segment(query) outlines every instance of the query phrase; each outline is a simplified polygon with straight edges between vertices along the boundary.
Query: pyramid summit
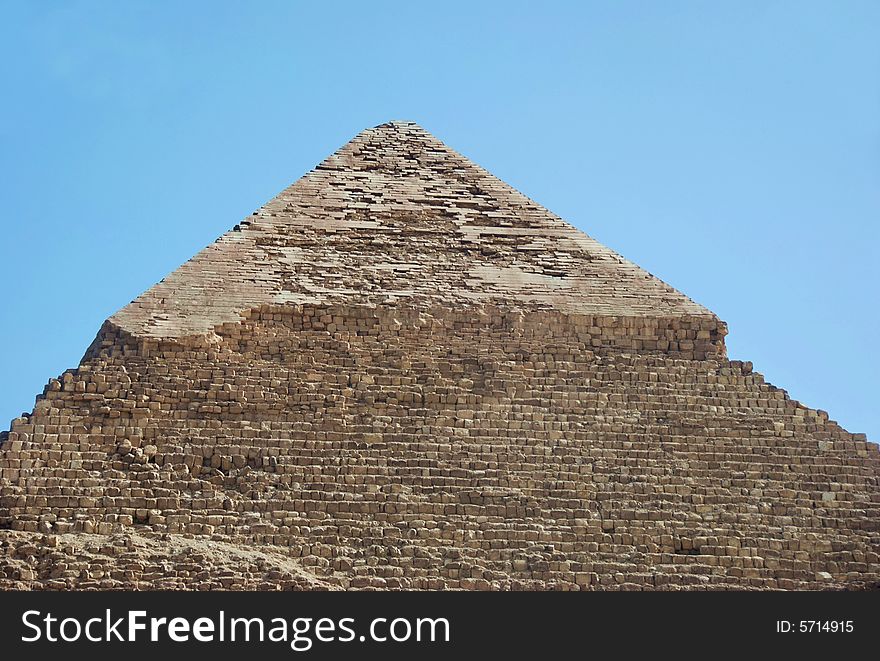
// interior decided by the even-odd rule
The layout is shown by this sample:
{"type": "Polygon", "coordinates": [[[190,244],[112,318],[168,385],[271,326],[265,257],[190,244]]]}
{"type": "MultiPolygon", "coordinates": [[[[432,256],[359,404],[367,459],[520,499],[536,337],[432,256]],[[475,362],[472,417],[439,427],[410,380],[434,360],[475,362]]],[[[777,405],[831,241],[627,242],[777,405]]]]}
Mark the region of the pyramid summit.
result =
{"type": "Polygon", "coordinates": [[[177,337],[208,332],[221,323],[239,321],[241,312],[262,305],[342,303],[346,304],[481,305],[492,303],[521,308],[645,318],[715,317],[707,310],[609,250],[454,151],[412,122],[389,122],[363,132],[183,266],[111,318],[113,325],[140,337],[177,337]]]}
{"type": "Polygon", "coordinates": [[[264,206],[106,321],[78,367],[49,382],[31,414],[14,420],[0,447],[0,589],[174,589],[861,589],[880,586],[880,453],[875,445],[788,397],[745,363],[726,359],[726,325],[710,311],[576,229],[459,154],[412,122],[392,121],[364,131],[264,206]]]}

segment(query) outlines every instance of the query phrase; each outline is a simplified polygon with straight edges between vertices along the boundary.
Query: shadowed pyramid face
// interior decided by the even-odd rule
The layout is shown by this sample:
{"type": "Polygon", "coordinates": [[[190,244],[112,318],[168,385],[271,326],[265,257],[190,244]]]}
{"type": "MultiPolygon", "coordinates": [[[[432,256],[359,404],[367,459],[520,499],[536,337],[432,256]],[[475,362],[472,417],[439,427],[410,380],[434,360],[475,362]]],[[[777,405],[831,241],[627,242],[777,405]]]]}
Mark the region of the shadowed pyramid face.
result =
{"type": "Polygon", "coordinates": [[[264,305],[297,303],[402,304],[421,307],[495,304],[517,309],[540,309],[589,315],[669,318],[689,315],[715,319],[709,311],[579,231],[452,150],[414,123],[392,122],[365,131],[224,236],[110,319],[134,336],[170,338],[209,332],[219,324],[238,321],[242,312],[264,305]]]}
{"type": "Polygon", "coordinates": [[[78,367],[51,381],[29,417],[16,419],[0,451],[0,587],[217,589],[378,588],[544,589],[861,588],[878,585],[878,448],[767,383],[748,364],[725,359],[725,326],[715,315],[583,234],[451,150],[413,123],[393,122],[365,131],[235,228],[108,320],[78,367]]]}

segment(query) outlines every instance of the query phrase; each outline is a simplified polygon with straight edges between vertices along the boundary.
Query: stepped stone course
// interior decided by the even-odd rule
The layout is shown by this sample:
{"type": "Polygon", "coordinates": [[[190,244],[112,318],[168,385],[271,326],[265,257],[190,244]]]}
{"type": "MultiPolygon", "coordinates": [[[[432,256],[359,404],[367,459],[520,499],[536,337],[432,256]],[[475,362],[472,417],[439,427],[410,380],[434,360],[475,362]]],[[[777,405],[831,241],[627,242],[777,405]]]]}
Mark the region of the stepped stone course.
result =
{"type": "Polygon", "coordinates": [[[0,589],[492,589],[519,590],[863,589],[880,587],[880,451],[762,379],[749,363],[726,359],[726,326],[714,314],[556,217],[409,122],[393,122],[365,131],[263,207],[105,322],[79,366],[50,381],[31,414],[14,420],[0,447],[0,589]]]}

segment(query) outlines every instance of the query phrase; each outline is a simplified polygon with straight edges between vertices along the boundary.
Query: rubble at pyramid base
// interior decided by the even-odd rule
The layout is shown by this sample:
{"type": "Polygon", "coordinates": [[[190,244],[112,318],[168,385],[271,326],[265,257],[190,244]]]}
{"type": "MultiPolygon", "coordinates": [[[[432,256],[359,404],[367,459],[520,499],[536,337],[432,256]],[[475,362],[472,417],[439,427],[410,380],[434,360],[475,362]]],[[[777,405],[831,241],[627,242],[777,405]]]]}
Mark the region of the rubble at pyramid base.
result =
{"type": "Polygon", "coordinates": [[[723,339],[726,329],[713,315],[661,318],[576,315],[495,303],[451,308],[398,305],[266,305],[199,337],[160,340],[137,338],[107,322],[78,369],[50,382],[30,417],[18,418],[0,449],[0,589],[437,589],[548,590],[863,589],[880,587],[879,448],[787,396],[741,362],[726,360],[723,339]]]}

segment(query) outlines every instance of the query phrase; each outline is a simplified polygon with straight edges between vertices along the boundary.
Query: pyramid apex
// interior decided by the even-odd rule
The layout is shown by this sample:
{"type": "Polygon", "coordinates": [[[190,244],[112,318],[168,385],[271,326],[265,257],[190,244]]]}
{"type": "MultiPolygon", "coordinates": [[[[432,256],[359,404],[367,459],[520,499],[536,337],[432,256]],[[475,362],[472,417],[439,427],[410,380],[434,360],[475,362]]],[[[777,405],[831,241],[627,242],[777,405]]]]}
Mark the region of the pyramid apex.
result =
{"type": "Polygon", "coordinates": [[[377,125],[372,128],[399,127],[414,127],[423,128],[416,122],[411,120],[399,119],[392,119],[377,125]]]}
{"type": "Polygon", "coordinates": [[[216,326],[240,320],[243,313],[264,305],[337,304],[370,306],[393,301],[412,306],[456,308],[491,304],[526,310],[551,309],[563,314],[665,319],[696,316],[719,322],[708,310],[626,260],[462,156],[413,121],[394,119],[363,131],[233,229],[110,319],[133,336],[167,338],[209,334],[216,326]]]}

